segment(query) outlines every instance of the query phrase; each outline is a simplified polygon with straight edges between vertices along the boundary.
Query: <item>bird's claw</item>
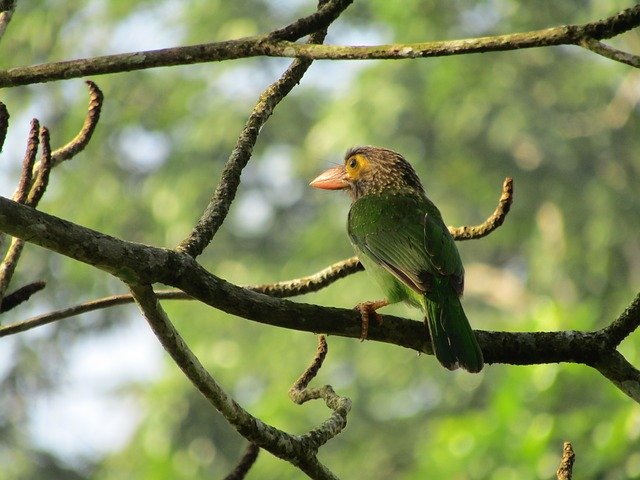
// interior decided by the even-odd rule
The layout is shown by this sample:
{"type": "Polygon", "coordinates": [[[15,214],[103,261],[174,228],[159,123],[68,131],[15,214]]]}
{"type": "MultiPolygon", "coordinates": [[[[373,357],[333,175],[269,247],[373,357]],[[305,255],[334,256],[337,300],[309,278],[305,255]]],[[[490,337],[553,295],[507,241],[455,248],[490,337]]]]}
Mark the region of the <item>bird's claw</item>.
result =
{"type": "Polygon", "coordinates": [[[354,308],[359,311],[361,315],[361,329],[360,342],[364,341],[367,337],[368,333],[369,321],[371,315],[374,316],[378,325],[382,325],[383,321],[382,317],[376,310],[389,304],[388,300],[379,300],[375,301],[371,301],[361,302],[354,308]]]}

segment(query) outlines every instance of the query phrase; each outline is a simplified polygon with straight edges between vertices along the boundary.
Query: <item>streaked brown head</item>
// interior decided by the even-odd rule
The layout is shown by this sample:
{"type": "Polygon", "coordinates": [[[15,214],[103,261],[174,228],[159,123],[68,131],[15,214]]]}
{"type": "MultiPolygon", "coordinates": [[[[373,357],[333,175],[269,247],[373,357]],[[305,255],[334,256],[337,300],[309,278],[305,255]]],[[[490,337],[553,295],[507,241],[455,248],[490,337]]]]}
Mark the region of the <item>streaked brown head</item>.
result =
{"type": "Polygon", "coordinates": [[[344,164],[327,170],[312,181],[310,185],[315,188],[333,190],[343,189],[348,190],[352,199],[356,200],[363,196],[384,193],[395,193],[408,192],[423,193],[423,188],[419,179],[412,166],[397,152],[384,148],[369,146],[359,146],[348,150],[345,156],[344,164]]]}

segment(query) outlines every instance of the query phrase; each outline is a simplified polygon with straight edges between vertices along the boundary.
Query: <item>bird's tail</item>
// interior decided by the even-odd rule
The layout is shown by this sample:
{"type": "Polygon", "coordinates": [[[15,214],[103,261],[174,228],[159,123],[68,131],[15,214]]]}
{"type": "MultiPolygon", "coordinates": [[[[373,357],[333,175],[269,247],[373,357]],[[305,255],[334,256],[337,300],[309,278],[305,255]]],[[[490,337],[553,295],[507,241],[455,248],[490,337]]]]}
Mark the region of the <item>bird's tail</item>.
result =
{"type": "Polygon", "coordinates": [[[445,368],[452,370],[460,367],[472,373],[477,373],[482,369],[484,364],[482,352],[479,346],[457,295],[453,292],[447,292],[437,298],[425,298],[425,310],[426,316],[425,321],[428,327],[435,356],[445,368]]]}

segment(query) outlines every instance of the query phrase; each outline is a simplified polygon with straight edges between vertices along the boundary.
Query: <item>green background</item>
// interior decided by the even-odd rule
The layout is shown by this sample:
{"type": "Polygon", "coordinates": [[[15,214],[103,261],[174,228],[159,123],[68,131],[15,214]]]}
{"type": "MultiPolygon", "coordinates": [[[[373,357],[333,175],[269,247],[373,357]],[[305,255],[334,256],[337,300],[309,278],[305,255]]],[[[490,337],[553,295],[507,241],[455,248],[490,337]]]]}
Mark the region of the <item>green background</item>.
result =
{"type": "MultiPolygon", "coordinates": [[[[573,46],[418,60],[314,63],[301,83],[277,108],[261,134],[227,221],[200,260],[210,271],[237,284],[265,283],[307,275],[353,254],[345,230],[348,197],[310,189],[307,183],[353,145],[372,144],[399,150],[415,166],[429,195],[450,225],[478,224],[494,210],[504,176],[514,178],[515,203],[504,225],[485,239],[458,244],[467,272],[464,306],[474,328],[511,331],[594,330],[609,324],[631,302],[640,284],[640,109],[640,72],[573,46]]],[[[320,459],[341,478],[402,479],[553,479],[565,440],[571,441],[577,454],[575,478],[618,479],[640,477],[640,408],[592,369],[579,365],[489,366],[479,375],[445,371],[431,357],[393,346],[329,337],[329,356],[315,383],[327,383],[354,402],[345,431],[321,449],[320,459]]],[[[222,478],[240,458],[246,444],[201,397],[155,343],[134,305],[87,315],[0,341],[0,470],[3,478],[153,479],[222,478]],[[123,411],[131,412],[101,448],[81,440],[103,436],[123,411]],[[61,419],[61,405],[71,412],[68,426],[61,419]],[[82,428],[82,412],[95,420],[82,428]],[[116,360],[121,356],[133,359],[130,366],[116,360]]],[[[221,169],[258,95],[290,62],[284,59],[258,58],[93,77],[106,96],[102,117],[92,142],[81,155],[55,170],[41,209],[127,240],[172,247],[188,234],[215,188],[221,169]]],[[[105,54],[215,41],[267,32],[315,9],[311,1],[60,1],[21,2],[0,45],[0,68],[105,54]]],[[[314,335],[259,325],[190,302],[165,302],[169,315],[206,367],[241,404],[262,420],[292,433],[304,433],[329,415],[320,402],[298,406],[289,401],[286,391],[312,358],[316,343],[314,335]]],[[[402,1],[356,1],[331,28],[327,43],[366,44],[453,39],[523,31],[605,18],[632,4],[620,1],[402,1]]],[[[30,118],[35,116],[51,129],[54,148],[76,135],[85,113],[87,94],[81,79],[2,90],[0,97],[12,114],[9,136],[1,157],[2,195],[10,196],[17,181],[30,118]]],[[[126,289],[100,271],[29,246],[11,288],[40,278],[49,281],[46,290],[2,319],[4,323],[126,289]]],[[[377,286],[361,272],[299,301],[345,307],[381,297],[377,286]]],[[[302,472],[262,451],[248,479],[302,479],[302,472]]],[[[625,51],[640,52],[638,29],[609,42],[625,51]]],[[[638,336],[634,333],[620,348],[632,363],[638,364],[638,336]]],[[[420,319],[418,311],[395,305],[382,311],[420,319]]]]}

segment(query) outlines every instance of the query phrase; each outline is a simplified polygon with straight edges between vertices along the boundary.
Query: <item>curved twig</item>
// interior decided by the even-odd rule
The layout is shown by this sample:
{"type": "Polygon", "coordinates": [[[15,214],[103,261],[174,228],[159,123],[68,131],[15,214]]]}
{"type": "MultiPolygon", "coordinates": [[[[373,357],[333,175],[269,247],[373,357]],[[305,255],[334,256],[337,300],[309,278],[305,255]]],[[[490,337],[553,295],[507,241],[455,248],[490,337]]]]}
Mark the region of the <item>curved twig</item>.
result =
{"type": "MultiPolygon", "coordinates": [[[[270,34],[221,42],[105,56],[14,68],[0,72],[0,88],[59,80],[161,67],[238,59],[265,55],[277,57],[344,60],[399,59],[422,58],[565,45],[580,45],[585,38],[602,39],[613,37],[640,25],[640,6],[636,5],[605,19],[581,25],[567,25],[534,31],[460,40],[427,42],[423,43],[364,46],[311,45],[282,40],[273,41],[270,34]]],[[[295,33],[301,36],[319,28],[321,25],[307,25],[299,30],[295,33]]],[[[346,8],[348,1],[331,2],[337,8],[346,8]]]]}
{"type": "Polygon", "coordinates": [[[301,404],[314,399],[324,399],[325,403],[333,412],[330,418],[304,436],[309,438],[315,450],[341,432],[347,424],[347,416],[353,404],[349,398],[338,396],[329,384],[319,388],[308,388],[309,383],[317,374],[323,363],[328,351],[325,335],[319,335],[316,354],[313,360],[289,390],[289,396],[294,403],[301,404]]]}
{"type": "Polygon", "coordinates": [[[76,136],[64,146],[53,151],[52,156],[52,165],[55,166],[64,161],[72,158],[85,148],[89,142],[98,123],[104,98],[103,94],[97,85],[91,81],[85,81],[89,89],[89,104],[83,125],[76,136]]]}
{"type": "Polygon", "coordinates": [[[33,178],[25,204],[28,206],[35,208],[43,196],[48,185],[51,170],[53,166],[51,152],[49,130],[44,126],[40,128],[41,150],[41,157],[36,167],[35,178],[33,178]]]}
{"type": "Polygon", "coordinates": [[[513,202],[513,182],[512,178],[508,177],[503,181],[502,192],[495,210],[482,224],[474,226],[453,227],[449,226],[448,228],[453,238],[458,241],[477,239],[481,238],[489,234],[502,225],[510,209],[513,202]]]}
{"type": "Polygon", "coordinates": [[[11,20],[16,8],[17,4],[17,0],[6,0],[1,3],[3,7],[0,11],[0,39],[3,36],[11,20]]]}
{"type": "Polygon", "coordinates": [[[40,125],[38,120],[34,118],[31,122],[27,143],[27,148],[23,160],[20,178],[15,192],[12,199],[20,203],[24,203],[28,197],[32,182],[33,176],[33,168],[40,140],[40,125]]]}

